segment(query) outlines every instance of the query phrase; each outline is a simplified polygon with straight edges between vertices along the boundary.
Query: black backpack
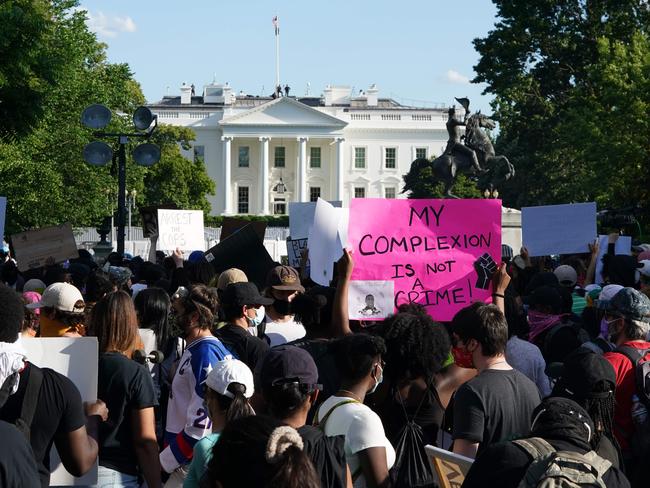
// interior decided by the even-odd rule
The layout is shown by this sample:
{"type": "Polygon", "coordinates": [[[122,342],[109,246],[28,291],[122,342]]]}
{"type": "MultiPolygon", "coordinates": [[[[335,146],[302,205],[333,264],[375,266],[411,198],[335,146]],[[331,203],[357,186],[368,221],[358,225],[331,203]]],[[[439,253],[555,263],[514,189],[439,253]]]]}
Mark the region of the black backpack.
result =
{"type": "MultiPolygon", "coordinates": [[[[30,364],[30,373],[23,400],[19,417],[15,421],[15,425],[20,432],[30,441],[31,427],[37,404],[43,377],[41,369],[30,364]]],[[[16,380],[20,375],[16,372],[7,378],[0,389],[0,409],[4,406],[9,397],[12,386],[16,380]]]]}
{"type": "Polygon", "coordinates": [[[406,423],[399,433],[396,449],[396,460],[390,471],[391,486],[395,488],[432,488],[437,487],[430,462],[426,453],[423,438],[423,432],[421,426],[414,421],[426,395],[423,396],[417,409],[412,418],[409,418],[401,396],[398,392],[400,402],[405,417],[406,423]]]}

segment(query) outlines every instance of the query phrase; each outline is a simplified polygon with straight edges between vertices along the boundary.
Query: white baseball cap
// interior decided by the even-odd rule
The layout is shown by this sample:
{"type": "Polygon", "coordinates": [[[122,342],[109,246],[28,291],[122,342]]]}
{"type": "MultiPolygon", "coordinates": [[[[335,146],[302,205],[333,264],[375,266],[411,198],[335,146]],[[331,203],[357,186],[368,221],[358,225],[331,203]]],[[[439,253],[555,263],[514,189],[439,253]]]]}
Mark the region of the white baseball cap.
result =
{"type": "Polygon", "coordinates": [[[241,361],[228,356],[223,360],[216,363],[203,383],[208,387],[218,393],[233,399],[235,395],[227,389],[231,383],[239,383],[245,386],[244,396],[248,398],[252,397],[254,390],[254,381],[253,374],[249,367],[241,361]]]}
{"type": "Polygon", "coordinates": [[[650,260],[641,260],[639,263],[640,268],[639,266],[638,270],[640,274],[646,277],[650,277],[650,260]]]}
{"type": "Polygon", "coordinates": [[[70,284],[61,282],[57,282],[52,284],[45,289],[39,302],[26,305],[27,308],[32,309],[45,307],[54,308],[61,311],[76,313],[82,313],[86,307],[81,292],[74,286],[70,284]]]}

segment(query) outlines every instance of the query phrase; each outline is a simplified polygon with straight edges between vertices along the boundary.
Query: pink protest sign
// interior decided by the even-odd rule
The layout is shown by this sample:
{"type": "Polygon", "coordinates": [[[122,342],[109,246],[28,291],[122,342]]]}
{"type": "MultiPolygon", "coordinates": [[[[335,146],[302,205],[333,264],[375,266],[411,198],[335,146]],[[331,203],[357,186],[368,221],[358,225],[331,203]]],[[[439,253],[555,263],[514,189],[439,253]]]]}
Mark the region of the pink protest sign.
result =
{"type": "Polygon", "coordinates": [[[501,201],[484,199],[440,199],[405,200],[399,199],[352,199],[350,207],[348,245],[353,251],[355,265],[351,280],[389,280],[394,282],[395,306],[405,303],[421,303],[435,320],[450,321],[457,311],[476,301],[489,301],[492,289],[487,278],[501,260],[501,201]]]}

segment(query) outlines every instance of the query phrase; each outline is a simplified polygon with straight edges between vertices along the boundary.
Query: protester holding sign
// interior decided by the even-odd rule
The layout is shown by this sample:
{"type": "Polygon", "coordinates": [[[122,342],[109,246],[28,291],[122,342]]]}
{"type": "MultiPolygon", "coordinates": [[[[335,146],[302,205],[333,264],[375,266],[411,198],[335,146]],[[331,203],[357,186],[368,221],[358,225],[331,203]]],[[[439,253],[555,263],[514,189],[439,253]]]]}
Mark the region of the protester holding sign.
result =
{"type": "Polygon", "coordinates": [[[27,361],[26,354],[17,340],[23,318],[23,302],[17,293],[4,285],[0,285],[0,371],[0,382],[4,389],[8,388],[9,396],[0,408],[0,419],[13,424],[29,416],[33,419],[23,423],[24,433],[28,437],[38,469],[42,488],[49,486],[50,472],[49,458],[51,445],[54,443],[68,472],[79,477],[89,471],[97,459],[97,421],[107,419],[108,412],[104,403],[100,401],[87,405],[85,415],[79,392],[69,379],[48,368],[41,369],[27,361]]]}

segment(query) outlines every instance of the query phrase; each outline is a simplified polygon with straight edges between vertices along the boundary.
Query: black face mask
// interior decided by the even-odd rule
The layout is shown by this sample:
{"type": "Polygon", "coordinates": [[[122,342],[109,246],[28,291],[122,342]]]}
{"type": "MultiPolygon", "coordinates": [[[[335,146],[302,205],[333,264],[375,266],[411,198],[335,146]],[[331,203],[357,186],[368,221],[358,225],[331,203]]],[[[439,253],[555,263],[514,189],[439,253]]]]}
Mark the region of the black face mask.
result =
{"type": "Polygon", "coordinates": [[[285,315],[289,315],[292,313],[291,308],[291,303],[285,300],[282,300],[276,299],[273,304],[273,307],[278,314],[285,315]]]}

